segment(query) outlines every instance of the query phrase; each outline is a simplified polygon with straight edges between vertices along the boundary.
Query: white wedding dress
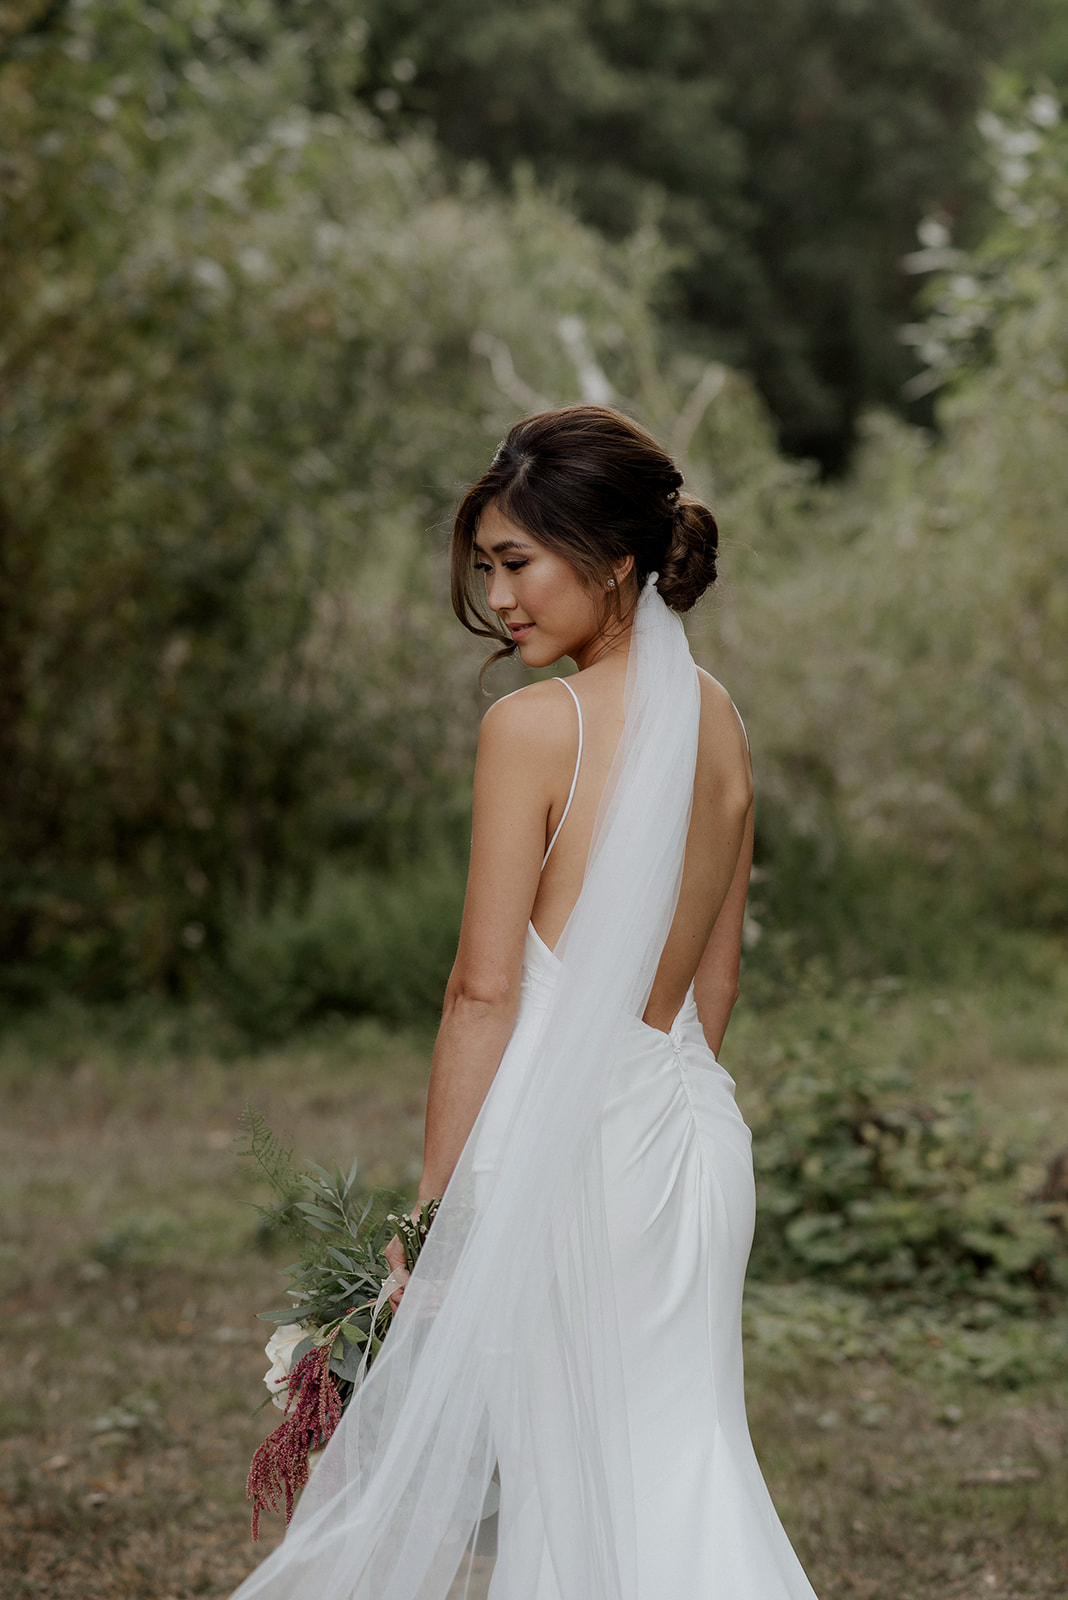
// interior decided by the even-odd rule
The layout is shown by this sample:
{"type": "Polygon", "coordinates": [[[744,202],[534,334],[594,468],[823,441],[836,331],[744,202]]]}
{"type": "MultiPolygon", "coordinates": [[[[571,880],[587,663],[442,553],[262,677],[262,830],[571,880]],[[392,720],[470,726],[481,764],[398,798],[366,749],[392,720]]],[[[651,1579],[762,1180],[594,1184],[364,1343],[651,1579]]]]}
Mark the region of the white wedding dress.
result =
{"type": "Polygon", "coordinates": [[[755,1212],[750,1136],[734,1101],[734,1083],[706,1045],[691,992],[666,1035],[640,1020],[677,899],[696,761],[698,689],[683,630],[650,584],[640,602],[629,664],[625,731],[601,807],[582,891],[555,953],[528,929],[519,1016],[504,1056],[383,1350],[325,1453],[283,1544],[237,1591],[246,1600],[441,1600],[463,1594],[487,1487],[496,1465],[500,1486],[498,1551],[489,1600],[815,1600],[765,1488],[749,1437],[743,1393],[741,1295],[755,1212]]]}

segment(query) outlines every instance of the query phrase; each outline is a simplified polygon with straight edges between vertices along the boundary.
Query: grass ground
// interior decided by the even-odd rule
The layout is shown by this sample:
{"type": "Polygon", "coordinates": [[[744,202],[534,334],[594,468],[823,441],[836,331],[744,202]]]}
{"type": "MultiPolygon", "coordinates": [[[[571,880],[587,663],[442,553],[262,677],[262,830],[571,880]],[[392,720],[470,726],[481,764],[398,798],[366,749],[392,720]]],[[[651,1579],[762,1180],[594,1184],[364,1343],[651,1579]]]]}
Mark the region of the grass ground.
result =
{"type": "MultiPolygon", "coordinates": [[[[234,1159],[238,1116],[247,1097],[306,1154],[325,1161],[361,1154],[366,1182],[412,1185],[419,1155],[428,1038],[362,1024],[325,1026],[273,1052],[251,1055],[197,1019],[57,1011],[13,1026],[0,1050],[5,1112],[0,1138],[0,1288],[5,1348],[0,1374],[0,1600],[172,1600],[224,1596],[278,1538],[277,1522],[251,1547],[242,1490],[249,1455],[275,1414],[251,1415],[262,1393],[264,1327],[251,1314],[277,1300],[281,1259],[257,1243],[254,1177],[234,1159]]],[[[755,1285],[749,1299],[747,1362],[750,1413],[756,1446],[781,1514],[823,1600],[964,1600],[1068,1594],[1068,1372],[1064,1323],[927,1313],[887,1317],[860,1298],[804,1286],[755,1285]]],[[[988,1111],[1034,1145],[1036,1164],[1068,1143],[1068,986],[1051,966],[954,990],[881,985],[830,999],[813,988],[769,1009],[741,1009],[724,1053],[746,1110],[787,1057],[818,1051],[826,1029],[846,1032],[865,1059],[910,1064],[923,1088],[971,1082],[988,1111]]]]}

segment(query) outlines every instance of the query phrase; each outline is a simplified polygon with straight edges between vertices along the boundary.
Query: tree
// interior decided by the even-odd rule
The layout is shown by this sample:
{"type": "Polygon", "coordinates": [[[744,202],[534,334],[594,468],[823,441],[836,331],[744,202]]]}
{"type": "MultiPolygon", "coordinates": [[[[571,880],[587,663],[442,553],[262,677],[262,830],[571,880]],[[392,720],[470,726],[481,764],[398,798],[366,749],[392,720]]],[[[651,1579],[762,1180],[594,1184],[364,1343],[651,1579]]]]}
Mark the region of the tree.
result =
{"type": "Polygon", "coordinates": [[[914,284],[900,271],[900,257],[915,247],[917,223],[936,210],[969,232],[981,210],[982,188],[973,166],[975,112],[982,99],[985,62],[1005,46],[1027,11],[998,0],[573,0],[567,6],[543,0],[517,7],[506,0],[367,0],[368,47],[360,94],[395,128],[427,120],[446,149],[461,159],[479,158],[504,184],[522,162],[575,201],[581,215],[613,237],[626,236],[652,210],[677,255],[671,310],[687,341],[751,372],[771,407],[785,447],[836,468],[845,460],[858,411],[876,401],[897,406],[912,366],[895,333],[907,316],[914,284]]]}
{"type": "Polygon", "coordinates": [[[809,514],[803,550],[757,553],[738,580],[736,605],[706,623],[706,646],[740,699],[757,755],[765,886],[757,891],[785,926],[884,972],[951,963],[984,923],[1062,932],[1068,923],[1068,583],[1065,576],[1064,506],[1068,498],[1068,452],[1064,449],[1068,322],[1068,124],[1048,92],[1018,98],[1003,84],[982,119],[991,157],[995,214],[986,238],[933,282],[927,319],[915,330],[939,397],[939,436],[907,428],[896,419],[870,416],[852,481],[828,490],[809,514]]]}
{"type": "Polygon", "coordinates": [[[531,189],[503,202],[474,174],[452,192],[425,137],[394,141],[346,91],[326,110],[315,35],[284,27],[260,4],[151,6],[105,0],[65,9],[48,28],[22,28],[0,68],[7,141],[0,181],[0,818],[0,947],[9,988],[22,993],[60,979],[90,992],[189,982],[204,949],[218,948],[236,902],[254,914],[311,876],[319,860],[404,854],[419,816],[450,809],[478,719],[472,647],[447,619],[439,522],[518,412],[538,400],[578,398],[580,378],[558,323],[597,343],[624,393],[641,389],[632,351],[654,340],[645,297],[656,241],[616,251],[531,189]]]}

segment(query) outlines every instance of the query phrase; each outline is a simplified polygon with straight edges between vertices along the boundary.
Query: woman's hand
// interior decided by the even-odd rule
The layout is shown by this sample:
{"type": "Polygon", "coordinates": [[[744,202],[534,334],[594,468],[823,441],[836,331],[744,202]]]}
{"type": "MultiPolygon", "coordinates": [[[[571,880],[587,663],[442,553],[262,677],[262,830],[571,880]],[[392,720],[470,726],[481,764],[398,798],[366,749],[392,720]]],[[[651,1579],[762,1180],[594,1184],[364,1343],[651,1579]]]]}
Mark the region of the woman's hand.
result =
{"type": "Polygon", "coordinates": [[[385,1247],[384,1254],[391,1270],[392,1275],[398,1286],[389,1297],[389,1303],[394,1313],[398,1310],[410,1274],[407,1268],[404,1247],[400,1238],[396,1233],[385,1247]]]}

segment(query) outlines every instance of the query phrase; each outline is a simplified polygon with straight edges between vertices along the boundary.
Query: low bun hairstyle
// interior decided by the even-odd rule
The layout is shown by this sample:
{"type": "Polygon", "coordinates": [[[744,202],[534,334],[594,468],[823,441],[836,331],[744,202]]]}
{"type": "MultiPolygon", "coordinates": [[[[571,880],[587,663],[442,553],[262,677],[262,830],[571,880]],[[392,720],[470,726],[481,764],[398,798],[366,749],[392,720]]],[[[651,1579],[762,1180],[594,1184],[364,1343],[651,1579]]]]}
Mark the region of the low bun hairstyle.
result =
{"type": "Polygon", "coordinates": [[[656,586],[667,604],[676,611],[683,612],[690,609],[706,590],[715,583],[717,569],[718,527],[710,510],[694,496],[679,495],[675,505],[671,537],[656,586]]]}
{"type": "MultiPolygon", "coordinates": [[[[609,407],[578,405],[532,415],[515,424],[500,445],[488,470],[467,492],[455,516],[451,550],[452,603],[459,620],[468,630],[501,646],[494,660],[514,653],[514,642],[489,613],[473,568],[472,552],[481,513],[490,504],[568,561],[590,585],[602,591],[616,564],[631,555],[639,592],[651,571],[659,574],[657,589],[668,606],[680,612],[690,609],[715,580],[718,531],[712,512],[693,496],[682,492],[683,477],[670,457],[638,423],[609,407]]],[[[622,616],[620,592],[612,590],[618,615],[622,616]]],[[[606,622],[613,602],[606,597],[606,622]]]]}

